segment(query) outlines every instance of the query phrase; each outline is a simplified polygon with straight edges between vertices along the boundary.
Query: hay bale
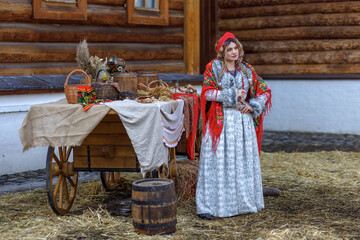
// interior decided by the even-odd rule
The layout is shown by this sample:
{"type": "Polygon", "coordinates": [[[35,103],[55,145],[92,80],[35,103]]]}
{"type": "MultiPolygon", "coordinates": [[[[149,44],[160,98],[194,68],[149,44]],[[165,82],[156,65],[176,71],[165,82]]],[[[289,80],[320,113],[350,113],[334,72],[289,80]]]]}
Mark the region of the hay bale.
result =
{"type": "Polygon", "coordinates": [[[198,172],[199,161],[197,160],[189,160],[187,161],[179,161],[177,162],[179,173],[178,179],[178,183],[176,187],[176,191],[179,201],[184,201],[193,200],[195,197],[198,172]]]}

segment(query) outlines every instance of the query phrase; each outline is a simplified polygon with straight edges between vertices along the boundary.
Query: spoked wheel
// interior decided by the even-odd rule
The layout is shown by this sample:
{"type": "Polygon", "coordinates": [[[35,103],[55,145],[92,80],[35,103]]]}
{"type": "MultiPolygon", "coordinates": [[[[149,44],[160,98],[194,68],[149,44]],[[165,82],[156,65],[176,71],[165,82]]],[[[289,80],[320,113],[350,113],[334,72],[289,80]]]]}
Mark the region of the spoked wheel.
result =
{"type": "Polygon", "coordinates": [[[77,188],[78,180],[78,172],[74,171],[73,162],[69,162],[69,157],[72,151],[72,147],[59,147],[55,150],[53,147],[49,147],[48,149],[46,165],[46,183],[47,193],[49,201],[51,207],[54,212],[60,215],[64,215],[69,212],[74,202],[75,197],[77,188]]]}
{"type": "Polygon", "coordinates": [[[120,177],[120,172],[101,172],[100,175],[101,181],[103,185],[104,188],[109,191],[113,190],[119,185],[120,177]]]}

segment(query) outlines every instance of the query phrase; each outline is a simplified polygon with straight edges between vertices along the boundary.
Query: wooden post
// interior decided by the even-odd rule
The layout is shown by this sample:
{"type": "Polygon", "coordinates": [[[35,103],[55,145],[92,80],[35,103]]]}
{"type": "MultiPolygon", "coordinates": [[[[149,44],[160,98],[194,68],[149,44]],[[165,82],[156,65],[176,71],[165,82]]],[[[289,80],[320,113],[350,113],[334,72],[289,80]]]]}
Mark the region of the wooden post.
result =
{"type": "Polygon", "coordinates": [[[185,17],[184,28],[185,37],[184,42],[184,48],[185,52],[184,59],[187,74],[199,74],[200,50],[200,0],[186,0],[185,3],[185,9],[184,13],[185,17]]]}

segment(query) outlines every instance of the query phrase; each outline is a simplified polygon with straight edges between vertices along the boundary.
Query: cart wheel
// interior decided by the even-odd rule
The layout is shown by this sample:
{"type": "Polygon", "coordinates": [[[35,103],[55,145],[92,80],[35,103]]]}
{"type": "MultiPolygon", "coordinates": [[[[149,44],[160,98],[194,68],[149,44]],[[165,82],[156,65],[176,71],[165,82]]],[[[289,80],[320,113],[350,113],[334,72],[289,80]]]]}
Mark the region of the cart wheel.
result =
{"type": "Polygon", "coordinates": [[[119,184],[120,176],[120,172],[100,172],[100,176],[102,184],[105,189],[109,191],[114,190],[119,184]]]}
{"type": "Polygon", "coordinates": [[[77,188],[78,180],[78,172],[74,171],[73,162],[69,162],[69,157],[73,147],[58,147],[57,152],[51,145],[48,149],[46,167],[46,183],[47,193],[49,201],[51,207],[54,212],[60,215],[64,215],[68,213],[74,202],[75,197],[77,188]]]}

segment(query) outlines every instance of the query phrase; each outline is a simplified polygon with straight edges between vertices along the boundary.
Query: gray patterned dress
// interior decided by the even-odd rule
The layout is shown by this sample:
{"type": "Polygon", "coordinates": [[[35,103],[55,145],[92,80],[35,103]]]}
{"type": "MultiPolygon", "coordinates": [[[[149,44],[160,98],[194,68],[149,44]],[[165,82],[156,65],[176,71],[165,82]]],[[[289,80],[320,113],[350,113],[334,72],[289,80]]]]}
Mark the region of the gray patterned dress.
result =
{"type": "Polygon", "coordinates": [[[214,216],[221,217],[228,217],[248,213],[254,213],[264,208],[260,163],[256,135],[253,121],[253,117],[259,116],[265,109],[266,96],[262,95],[257,98],[252,98],[249,103],[254,109],[254,113],[250,114],[244,114],[232,107],[240,106],[236,98],[236,93],[238,89],[242,89],[244,81],[244,88],[247,93],[250,85],[249,79],[252,79],[252,74],[250,69],[243,65],[248,73],[249,78],[243,73],[235,70],[235,73],[225,72],[219,82],[218,75],[221,69],[221,61],[215,60],[212,67],[218,84],[222,86],[222,90],[212,90],[206,92],[206,97],[207,101],[215,101],[222,102],[224,111],[224,123],[216,153],[212,150],[212,143],[208,128],[202,142],[200,157],[196,195],[197,214],[201,214],[208,213],[214,216]]]}

